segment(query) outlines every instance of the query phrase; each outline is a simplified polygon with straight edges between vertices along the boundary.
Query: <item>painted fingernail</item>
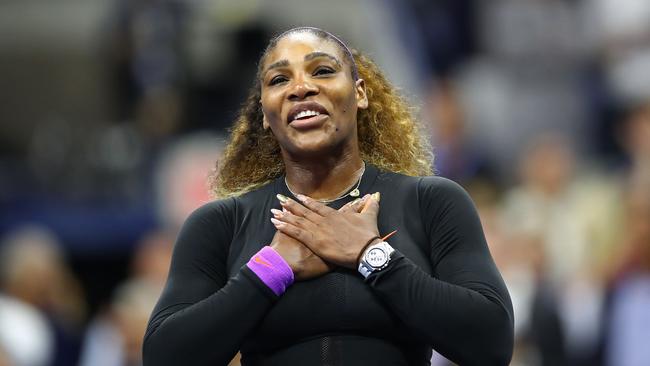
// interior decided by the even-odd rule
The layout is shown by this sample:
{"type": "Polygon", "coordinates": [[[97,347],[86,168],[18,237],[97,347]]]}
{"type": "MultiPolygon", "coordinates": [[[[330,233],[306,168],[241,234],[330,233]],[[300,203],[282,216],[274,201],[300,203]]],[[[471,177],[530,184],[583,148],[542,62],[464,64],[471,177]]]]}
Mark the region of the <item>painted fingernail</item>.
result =
{"type": "Polygon", "coordinates": [[[283,225],[284,223],[279,220],[275,219],[276,218],[272,218],[270,219],[273,224],[278,227],[283,225]]]}
{"type": "Polygon", "coordinates": [[[274,216],[279,217],[281,217],[283,213],[283,212],[277,209],[271,209],[271,213],[272,212],[274,216]]]}
{"type": "Polygon", "coordinates": [[[376,192],[372,194],[372,196],[378,203],[380,200],[380,192],[376,192]]]}
{"type": "Polygon", "coordinates": [[[301,194],[297,194],[296,197],[297,198],[302,202],[304,202],[309,198],[301,194]]]}
{"type": "Polygon", "coordinates": [[[288,202],[289,198],[281,194],[277,194],[276,196],[278,200],[282,203],[284,203],[288,202]]]}

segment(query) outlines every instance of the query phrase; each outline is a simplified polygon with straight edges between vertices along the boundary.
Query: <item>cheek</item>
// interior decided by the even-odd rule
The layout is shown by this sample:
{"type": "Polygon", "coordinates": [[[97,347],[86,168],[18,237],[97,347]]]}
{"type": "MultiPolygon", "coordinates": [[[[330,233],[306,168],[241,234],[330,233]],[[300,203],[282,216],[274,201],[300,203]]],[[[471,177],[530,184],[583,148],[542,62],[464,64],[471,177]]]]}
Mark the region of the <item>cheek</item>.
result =
{"type": "Polygon", "coordinates": [[[267,110],[263,112],[268,124],[272,127],[273,127],[279,124],[280,117],[278,112],[270,111],[267,110]]]}
{"type": "Polygon", "coordinates": [[[279,91],[271,88],[262,87],[260,98],[263,110],[268,113],[279,113],[279,111],[282,106],[283,97],[279,91]]]}
{"type": "Polygon", "coordinates": [[[354,126],[356,122],[356,100],[353,95],[341,95],[340,98],[336,98],[333,102],[340,108],[338,111],[338,120],[344,124],[336,127],[337,132],[338,131],[348,125],[354,126]]]}
{"type": "Polygon", "coordinates": [[[278,124],[281,118],[281,107],[275,105],[265,100],[262,104],[262,111],[267,122],[272,126],[278,124]]]}

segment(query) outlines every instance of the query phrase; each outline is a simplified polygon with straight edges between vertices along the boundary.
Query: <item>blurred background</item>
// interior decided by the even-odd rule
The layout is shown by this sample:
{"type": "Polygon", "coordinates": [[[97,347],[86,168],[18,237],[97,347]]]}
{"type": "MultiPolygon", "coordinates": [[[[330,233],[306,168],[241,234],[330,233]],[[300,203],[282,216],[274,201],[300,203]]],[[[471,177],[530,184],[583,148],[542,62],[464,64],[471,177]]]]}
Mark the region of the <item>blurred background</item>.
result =
{"type": "MultiPolygon", "coordinates": [[[[334,33],[373,58],[416,107],[434,148],[437,173],[461,183],[475,199],[492,253],[508,285],[515,309],[516,347],[512,365],[650,365],[650,67],[650,2],[646,0],[342,0],[318,1],[296,0],[1,0],[0,5],[0,366],[78,365],[140,365],[140,347],[147,320],[164,283],[175,235],[189,211],[210,200],[205,179],[221,152],[230,125],[253,79],[257,60],[272,34],[299,25],[318,26],[334,33]]],[[[449,365],[443,357],[434,355],[432,365],[449,365]]]]}

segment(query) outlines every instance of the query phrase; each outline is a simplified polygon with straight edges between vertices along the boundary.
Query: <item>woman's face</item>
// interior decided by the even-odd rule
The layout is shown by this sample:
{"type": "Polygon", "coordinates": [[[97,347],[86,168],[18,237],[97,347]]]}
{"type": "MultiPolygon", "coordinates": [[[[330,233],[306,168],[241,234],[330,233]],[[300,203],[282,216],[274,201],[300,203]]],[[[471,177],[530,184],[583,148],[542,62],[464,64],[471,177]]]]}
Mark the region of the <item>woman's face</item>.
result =
{"type": "Polygon", "coordinates": [[[268,54],[262,66],[261,81],[261,101],[264,114],[264,127],[272,130],[284,152],[296,156],[320,155],[344,147],[357,146],[357,110],[368,108],[364,80],[353,80],[350,66],[344,60],[342,52],[334,42],[322,39],[310,33],[295,33],[282,38],[268,54]]]}

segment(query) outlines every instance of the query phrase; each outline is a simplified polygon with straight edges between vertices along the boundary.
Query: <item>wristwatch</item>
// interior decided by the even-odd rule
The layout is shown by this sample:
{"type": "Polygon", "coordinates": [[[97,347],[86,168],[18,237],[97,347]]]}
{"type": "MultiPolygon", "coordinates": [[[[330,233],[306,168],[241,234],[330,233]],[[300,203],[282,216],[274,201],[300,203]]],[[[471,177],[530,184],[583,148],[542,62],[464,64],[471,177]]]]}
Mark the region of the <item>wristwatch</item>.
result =
{"type": "Polygon", "coordinates": [[[391,254],[395,251],[387,242],[383,241],[371,245],[366,249],[361,257],[359,264],[358,271],[366,278],[372,273],[379,271],[387,267],[391,259],[391,254]]]}

